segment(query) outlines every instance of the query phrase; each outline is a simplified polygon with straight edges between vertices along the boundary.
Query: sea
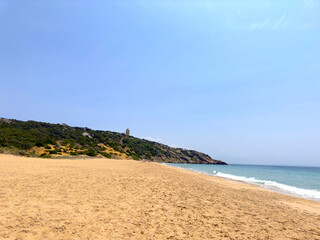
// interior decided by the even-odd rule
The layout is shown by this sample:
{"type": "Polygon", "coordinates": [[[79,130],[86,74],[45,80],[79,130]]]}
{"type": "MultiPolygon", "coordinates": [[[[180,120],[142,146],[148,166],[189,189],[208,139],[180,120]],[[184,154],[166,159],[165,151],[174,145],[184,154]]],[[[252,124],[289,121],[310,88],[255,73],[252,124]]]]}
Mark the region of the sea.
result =
{"type": "Polygon", "coordinates": [[[232,164],[228,165],[218,165],[196,164],[184,164],[168,163],[167,165],[180,168],[202,173],[235,181],[248,183],[260,186],[267,189],[298,197],[309,199],[311,200],[320,201],[320,167],[306,167],[284,166],[247,165],[232,164]]]}

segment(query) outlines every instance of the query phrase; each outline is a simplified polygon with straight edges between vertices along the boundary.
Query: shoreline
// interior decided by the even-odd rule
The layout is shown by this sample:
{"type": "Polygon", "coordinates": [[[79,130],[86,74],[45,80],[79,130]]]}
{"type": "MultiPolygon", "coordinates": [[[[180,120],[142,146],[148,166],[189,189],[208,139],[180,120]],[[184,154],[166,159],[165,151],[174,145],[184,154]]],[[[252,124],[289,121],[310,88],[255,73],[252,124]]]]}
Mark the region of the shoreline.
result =
{"type": "Polygon", "coordinates": [[[278,239],[317,239],[320,235],[320,203],[289,196],[246,184],[239,183],[158,163],[146,163],[130,160],[97,159],[64,161],[52,159],[26,158],[0,154],[0,233],[0,239],[140,239],[278,239]]]}
{"type": "MultiPolygon", "coordinates": [[[[187,169],[168,165],[165,163],[158,163],[158,164],[171,168],[175,170],[178,170],[185,173],[190,174],[190,173],[195,174],[199,174],[206,177],[211,178],[213,179],[213,183],[216,180],[223,181],[238,185],[239,187],[243,186],[247,186],[255,190],[260,191],[265,191],[272,194],[280,195],[280,196],[292,198],[298,201],[306,201],[312,204],[314,203],[317,208],[318,209],[312,209],[313,214],[314,213],[319,214],[319,218],[320,216],[320,201],[319,201],[312,199],[305,198],[291,194],[287,194],[283,192],[274,190],[273,189],[269,189],[257,184],[255,184],[248,182],[243,181],[239,181],[218,176],[212,175],[198,171],[195,171],[187,169]]],[[[311,210],[308,208],[304,208],[302,205],[298,207],[302,209],[303,210],[307,210],[305,209],[311,210]]]]}
{"type": "MultiPolygon", "coordinates": [[[[249,182],[250,181],[240,180],[234,179],[221,176],[214,175],[209,173],[203,172],[196,170],[175,166],[171,166],[166,163],[159,163],[168,166],[176,168],[181,169],[182,169],[193,172],[207,175],[208,176],[216,177],[218,178],[237,183],[246,184],[253,186],[259,187],[259,188],[278,193],[302,199],[311,200],[311,201],[320,202],[320,199],[315,197],[307,197],[301,194],[293,193],[289,191],[287,191],[283,189],[272,186],[249,182]]],[[[317,190],[309,189],[304,189],[293,186],[275,182],[282,185],[286,185],[288,187],[295,188],[301,190],[311,191],[315,191],[317,190]]],[[[270,180],[262,180],[265,181],[272,181],[270,180]]],[[[238,177],[242,177],[244,176],[240,176],[238,177]]]]}

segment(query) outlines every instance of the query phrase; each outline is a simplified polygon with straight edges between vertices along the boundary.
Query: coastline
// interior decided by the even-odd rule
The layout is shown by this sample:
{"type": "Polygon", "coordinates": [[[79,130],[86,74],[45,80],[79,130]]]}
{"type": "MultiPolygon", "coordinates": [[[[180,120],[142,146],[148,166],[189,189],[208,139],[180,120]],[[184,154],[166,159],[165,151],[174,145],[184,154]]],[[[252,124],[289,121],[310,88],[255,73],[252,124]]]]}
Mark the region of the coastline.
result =
{"type": "MultiPolygon", "coordinates": [[[[307,196],[292,192],[284,190],[285,189],[278,188],[274,186],[265,185],[252,182],[238,179],[237,178],[247,178],[242,176],[231,175],[229,176],[237,177],[235,178],[230,178],[223,176],[207,173],[209,172],[203,172],[197,169],[189,168],[185,168],[177,166],[173,166],[166,163],[160,163],[166,166],[174,167],[175,168],[182,169],[193,172],[203,174],[214,177],[237,183],[246,184],[257,187],[274,192],[290,196],[313,201],[320,202],[320,198],[313,197],[307,196]]],[[[297,189],[304,191],[312,191],[314,190],[304,189],[298,188],[294,186],[286,185],[280,183],[274,182],[274,183],[285,186],[286,187],[297,189]]],[[[263,181],[267,182],[268,181],[270,182],[270,180],[258,180],[259,181],[263,181]]],[[[223,174],[225,175],[229,175],[230,174],[223,174]]]]}
{"type": "Polygon", "coordinates": [[[320,203],[274,192],[252,185],[233,182],[216,177],[156,163],[146,163],[130,160],[109,160],[105,159],[75,160],[64,160],[29,158],[0,154],[0,212],[0,239],[20,238],[25,239],[140,239],[303,239],[317,239],[320,235],[320,203]]]}

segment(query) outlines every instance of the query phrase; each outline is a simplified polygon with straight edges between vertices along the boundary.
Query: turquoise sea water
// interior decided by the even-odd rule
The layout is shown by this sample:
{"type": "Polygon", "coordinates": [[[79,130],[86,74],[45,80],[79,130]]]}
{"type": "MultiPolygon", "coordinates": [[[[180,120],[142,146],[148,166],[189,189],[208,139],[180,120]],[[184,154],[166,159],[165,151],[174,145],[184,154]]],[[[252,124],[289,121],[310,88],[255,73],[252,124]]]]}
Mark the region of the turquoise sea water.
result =
{"type": "Polygon", "coordinates": [[[250,165],[215,165],[193,164],[166,164],[170,166],[177,167],[220,177],[232,180],[241,181],[262,186],[262,187],[288,194],[309,199],[320,201],[320,167],[303,167],[281,166],[272,166],[250,165]]]}

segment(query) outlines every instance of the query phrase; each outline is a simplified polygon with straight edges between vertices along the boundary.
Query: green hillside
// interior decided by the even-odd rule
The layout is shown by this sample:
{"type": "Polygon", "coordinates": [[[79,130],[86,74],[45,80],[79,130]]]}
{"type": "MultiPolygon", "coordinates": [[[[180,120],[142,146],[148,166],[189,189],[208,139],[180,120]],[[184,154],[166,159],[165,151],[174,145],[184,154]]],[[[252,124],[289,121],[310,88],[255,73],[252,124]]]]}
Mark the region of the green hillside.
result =
{"type": "Polygon", "coordinates": [[[188,163],[221,164],[225,164],[224,162],[212,159],[210,156],[196,151],[170,147],[159,143],[137,138],[120,133],[105,131],[93,130],[88,128],[76,127],[71,127],[65,124],[54,124],[32,121],[21,121],[10,119],[0,118],[0,151],[28,156],[35,156],[48,158],[53,157],[88,156],[97,156],[109,158],[128,159],[140,160],[145,159],[152,161],[163,162],[188,163]]]}

